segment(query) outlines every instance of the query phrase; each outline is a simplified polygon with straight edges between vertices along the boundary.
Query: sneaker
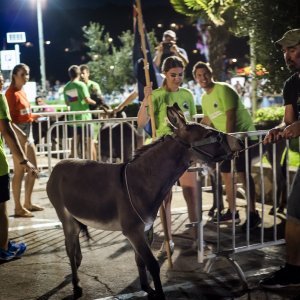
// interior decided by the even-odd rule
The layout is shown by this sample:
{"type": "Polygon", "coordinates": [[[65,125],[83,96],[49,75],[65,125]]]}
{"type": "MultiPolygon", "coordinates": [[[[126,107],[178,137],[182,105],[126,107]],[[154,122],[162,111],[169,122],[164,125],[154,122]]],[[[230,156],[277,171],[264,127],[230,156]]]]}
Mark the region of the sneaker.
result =
{"type": "MultiPolygon", "coordinates": [[[[227,212],[222,214],[221,212],[219,215],[219,222],[220,224],[225,223],[232,223],[233,221],[233,215],[229,208],[227,211],[227,212]]],[[[238,210],[235,214],[234,219],[235,219],[235,223],[238,224],[240,223],[239,213],[238,210]]],[[[213,219],[214,224],[215,223],[218,223],[218,218],[216,213],[213,219]]]]}
{"type": "Polygon", "coordinates": [[[213,217],[215,213],[215,207],[211,207],[208,212],[208,216],[211,217],[213,217]]]}
{"type": "MultiPolygon", "coordinates": [[[[167,258],[167,252],[165,248],[165,243],[164,241],[157,255],[157,259],[160,259],[167,258]]],[[[174,253],[174,249],[175,245],[173,241],[171,239],[169,242],[170,245],[171,255],[174,253]]]]}
{"type": "MultiPolygon", "coordinates": [[[[249,221],[250,219],[249,229],[252,230],[258,227],[261,223],[261,219],[257,210],[254,212],[250,212],[250,217],[249,221]]],[[[245,231],[246,231],[247,227],[247,219],[244,224],[242,226],[242,230],[245,231]]]]}
{"type": "Polygon", "coordinates": [[[15,257],[19,257],[23,255],[27,248],[26,244],[24,243],[17,243],[13,241],[9,241],[8,244],[8,251],[13,252],[11,253],[15,253],[15,257]]]}
{"type": "MultiPolygon", "coordinates": [[[[213,206],[209,209],[208,214],[209,217],[214,217],[215,213],[215,211],[217,208],[213,206]]],[[[219,209],[221,212],[224,208],[225,207],[220,207],[219,209]]]]}
{"type": "Polygon", "coordinates": [[[278,289],[288,287],[300,287],[300,275],[296,276],[286,267],[282,267],[282,268],[274,273],[269,277],[262,279],[259,284],[263,287],[265,288],[274,289],[278,289]]]}
{"type": "Polygon", "coordinates": [[[15,258],[15,253],[8,250],[7,251],[1,248],[0,249],[0,262],[1,260],[4,261],[8,261],[15,258]]]}

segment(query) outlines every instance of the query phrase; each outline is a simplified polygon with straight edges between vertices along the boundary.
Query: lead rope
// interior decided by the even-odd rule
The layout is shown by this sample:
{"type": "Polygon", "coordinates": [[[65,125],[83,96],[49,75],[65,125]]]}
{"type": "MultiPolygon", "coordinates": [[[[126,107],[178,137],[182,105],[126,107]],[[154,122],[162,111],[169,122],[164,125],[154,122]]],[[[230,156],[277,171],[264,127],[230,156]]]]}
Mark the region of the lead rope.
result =
{"type": "Polygon", "coordinates": [[[132,207],[136,214],[144,224],[145,226],[149,224],[143,220],[143,219],[133,204],[129,189],[127,177],[127,168],[129,164],[128,162],[125,167],[125,183],[128,196],[130,203],[132,207]]]}

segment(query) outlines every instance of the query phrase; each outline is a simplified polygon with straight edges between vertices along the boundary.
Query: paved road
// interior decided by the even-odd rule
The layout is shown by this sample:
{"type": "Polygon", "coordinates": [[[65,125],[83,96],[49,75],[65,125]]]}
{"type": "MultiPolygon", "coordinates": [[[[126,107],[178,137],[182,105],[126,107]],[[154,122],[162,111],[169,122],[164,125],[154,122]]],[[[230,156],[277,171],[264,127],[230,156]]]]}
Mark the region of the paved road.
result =
{"type": "MultiPolygon", "coordinates": [[[[203,264],[198,263],[196,252],[191,249],[192,243],[190,232],[184,227],[188,220],[185,205],[180,191],[174,193],[173,212],[172,210],[174,238],[176,246],[173,256],[174,268],[169,270],[166,261],[161,262],[161,276],[164,289],[167,299],[260,299],[299,299],[300,291],[285,291],[281,293],[271,293],[258,288],[259,279],[282,264],[284,246],[278,246],[235,255],[235,259],[245,273],[249,287],[248,291],[241,291],[241,283],[234,270],[226,260],[221,260],[216,263],[209,274],[203,272],[203,264]]],[[[29,248],[23,258],[8,262],[0,265],[0,300],[43,299],[72,299],[72,288],[70,276],[70,268],[64,247],[64,239],[62,230],[55,213],[45,193],[45,183],[47,178],[38,179],[34,193],[35,202],[45,207],[45,211],[35,213],[35,217],[26,219],[10,217],[10,236],[18,241],[25,241],[29,248]]],[[[81,299],[147,299],[146,295],[140,290],[136,267],[134,261],[134,255],[130,245],[120,232],[110,232],[90,229],[93,240],[89,243],[82,239],[83,260],[79,273],[84,293],[81,299]]],[[[155,224],[155,239],[153,245],[153,252],[157,253],[163,239],[160,222],[158,218],[155,224]]],[[[213,244],[216,227],[211,222],[207,222],[205,237],[213,244]]],[[[204,201],[204,209],[209,209],[211,201],[211,194],[205,194],[204,201]]],[[[9,213],[13,215],[13,201],[9,201],[9,213]]],[[[229,237],[225,231],[225,239],[229,237]]]]}

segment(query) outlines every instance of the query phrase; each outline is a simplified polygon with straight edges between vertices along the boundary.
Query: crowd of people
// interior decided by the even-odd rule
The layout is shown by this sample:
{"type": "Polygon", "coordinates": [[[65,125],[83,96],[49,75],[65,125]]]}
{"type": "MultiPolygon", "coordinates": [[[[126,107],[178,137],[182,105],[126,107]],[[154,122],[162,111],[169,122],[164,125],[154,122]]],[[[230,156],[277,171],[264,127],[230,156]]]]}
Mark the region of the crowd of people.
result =
{"type": "MultiPolygon", "coordinates": [[[[213,71],[207,62],[197,62],[193,68],[193,76],[196,83],[191,83],[186,87],[182,86],[186,66],[189,62],[186,51],[177,45],[176,33],[168,29],[163,35],[161,43],[157,47],[153,62],[160,71],[164,79],[161,85],[155,89],[150,85],[144,87],[144,98],[141,102],[137,117],[139,128],[145,128],[150,120],[149,101],[152,100],[156,137],[161,137],[172,132],[166,121],[167,106],[177,103],[188,121],[196,114],[195,96],[187,87],[202,88],[197,92],[204,116],[201,123],[226,133],[256,131],[247,106],[240,100],[245,91],[239,81],[233,86],[223,82],[218,82],[213,79],[213,71]]],[[[34,144],[29,139],[32,124],[38,116],[31,114],[30,104],[23,88],[29,78],[29,66],[20,63],[12,71],[11,83],[5,94],[0,94],[0,131],[13,155],[14,171],[12,182],[12,193],[15,204],[15,217],[33,217],[33,212],[42,211],[44,208],[32,203],[32,191],[38,171],[34,144]],[[23,178],[25,178],[25,192],[24,201],[21,200],[21,189],[23,178]]],[[[287,67],[294,73],[284,84],[283,94],[285,109],[284,123],[269,131],[264,140],[265,144],[275,142],[280,139],[288,139],[300,136],[299,106],[300,84],[300,28],[286,32],[282,38],[275,43],[282,48],[287,67]]],[[[300,191],[300,173],[299,167],[291,189],[288,201],[286,229],[285,233],[287,252],[286,265],[270,277],[263,280],[260,285],[269,288],[278,288],[291,285],[300,287],[300,243],[298,237],[300,233],[300,203],[297,195],[300,191]]],[[[72,65],[68,70],[70,80],[63,88],[64,101],[71,111],[84,111],[86,112],[75,116],[70,116],[70,120],[81,121],[92,120],[92,111],[99,102],[105,105],[100,86],[89,78],[89,69],[87,65],[72,65]]],[[[0,138],[0,223],[1,227],[0,238],[0,260],[9,260],[22,255],[26,249],[25,243],[16,243],[8,239],[8,220],[5,202],[10,198],[8,165],[3,148],[2,140],[0,138]]],[[[246,156],[242,154],[235,161],[234,167],[229,160],[222,163],[220,170],[226,189],[226,198],[229,208],[223,213],[215,212],[216,207],[212,207],[210,214],[215,222],[230,222],[234,219],[237,225],[241,220],[235,204],[236,187],[232,185],[232,166],[244,185],[246,185],[246,156]]],[[[186,172],[178,179],[187,205],[190,223],[197,222],[196,205],[196,176],[194,172],[186,172]]],[[[76,124],[73,135],[79,141],[86,143],[88,159],[96,159],[96,151],[93,139],[93,129],[91,125],[84,126],[76,124]],[[85,129],[85,141],[81,140],[85,129]]],[[[255,207],[256,202],[254,181],[250,174],[249,179],[249,218],[241,227],[246,230],[247,225],[251,230],[260,225],[261,218],[255,207]]],[[[174,249],[171,224],[171,207],[172,191],[170,191],[164,202],[171,253],[174,249]]],[[[134,89],[116,109],[121,110],[138,96],[138,92],[134,89]]],[[[163,245],[159,255],[167,255],[163,245]]],[[[36,100],[37,106],[44,101],[38,97],[36,100]]],[[[250,138],[249,145],[257,142],[254,138],[250,138]]],[[[193,239],[197,240],[197,232],[195,228],[193,239]]],[[[0,74],[0,89],[4,81],[0,74]]],[[[251,150],[248,168],[251,169],[251,150]]],[[[71,156],[74,155],[75,148],[71,150],[71,156]]]]}

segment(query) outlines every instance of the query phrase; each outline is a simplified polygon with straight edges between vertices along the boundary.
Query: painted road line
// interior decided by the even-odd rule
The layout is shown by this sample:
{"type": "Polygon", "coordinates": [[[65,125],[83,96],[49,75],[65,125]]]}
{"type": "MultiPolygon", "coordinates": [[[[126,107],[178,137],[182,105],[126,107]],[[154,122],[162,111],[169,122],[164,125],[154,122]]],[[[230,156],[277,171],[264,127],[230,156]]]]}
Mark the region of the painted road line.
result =
{"type": "Polygon", "coordinates": [[[8,232],[17,231],[28,229],[34,229],[51,228],[60,228],[62,227],[61,222],[57,221],[53,221],[55,222],[43,223],[42,223],[27,225],[21,225],[14,227],[10,227],[8,232]]]}

